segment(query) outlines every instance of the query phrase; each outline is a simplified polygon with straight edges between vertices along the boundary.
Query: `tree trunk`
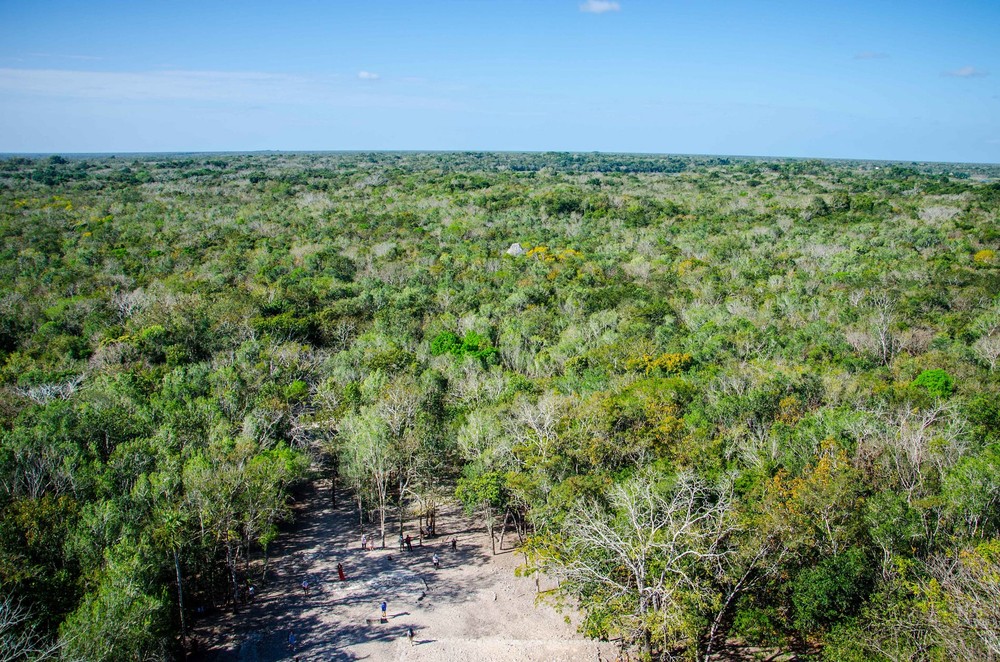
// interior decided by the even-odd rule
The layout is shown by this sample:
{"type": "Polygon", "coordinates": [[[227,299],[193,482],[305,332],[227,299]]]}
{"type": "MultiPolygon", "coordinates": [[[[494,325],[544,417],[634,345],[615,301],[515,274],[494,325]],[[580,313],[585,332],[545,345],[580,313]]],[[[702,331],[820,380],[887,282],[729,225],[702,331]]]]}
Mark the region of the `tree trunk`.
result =
{"type": "Polygon", "coordinates": [[[739,585],[728,597],[714,618],[707,634],[704,649],[704,654],[698,658],[706,661],[710,660],[714,652],[715,644],[723,630],[724,620],[728,613],[729,608],[739,591],[739,585]]]}
{"type": "Polygon", "coordinates": [[[179,612],[181,631],[181,645],[186,648],[187,644],[187,631],[184,602],[182,580],[182,575],[178,551],[175,547],[173,551],[173,557],[175,568],[177,584],[179,612]]]}
{"type": "Polygon", "coordinates": [[[228,566],[231,584],[233,604],[233,609],[234,613],[239,612],[239,603],[238,599],[239,595],[236,566],[236,560],[233,554],[232,543],[227,540],[226,545],[227,566],[228,566]]]}
{"type": "Polygon", "coordinates": [[[485,511],[487,528],[491,542],[492,554],[496,556],[496,540],[494,534],[494,525],[492,508],[488,506],[485,511]]]}
{"type": "Polygon", "coordinates": [[[361,533],[364,533],[364,517],[363,502],[360,490],[358,491],[357,497],[359,520],[359,526],[361,533]]]}
{"type": "Polygon", "coordinates": [[[503,521],[499,538],[499,542],[501,551],[503,550],[503,543],[506,531],[509,518],[509,512],[505,513],[505,517],[503,521]]]}
{"type": "Polygon", "coordinates": [[[398,519],[399,535],[402,536],[404,532],[403,512],[404,508],[403,499],[404,489],[404,485],[402,477],[402,473],[400,473],[400,477],[398,481],[398,500],[397,515],[398,519]]]}
{"type": "Polygon", "coordinates": [[[386,546],[386,515],[385,504],[383,503],[379,510],[380,520],[381,546],[384,550],[386,546]]]}
{"type": "Polygon", "coordinates": [[[251,541],[248,537],[244,539],[243,547],[246,551],[244,557],[244,578],[249,577],[249,570],[251,551],[251,541]]]}
{"type": "Polygon", "coordinates": [[[332,462],[333,465],[331,471],[331,486],[330,490],[331,504],[332,507],[336,508],[337,504],[337,492],[339,468],[339,458],[335,453],[332,462]]]}

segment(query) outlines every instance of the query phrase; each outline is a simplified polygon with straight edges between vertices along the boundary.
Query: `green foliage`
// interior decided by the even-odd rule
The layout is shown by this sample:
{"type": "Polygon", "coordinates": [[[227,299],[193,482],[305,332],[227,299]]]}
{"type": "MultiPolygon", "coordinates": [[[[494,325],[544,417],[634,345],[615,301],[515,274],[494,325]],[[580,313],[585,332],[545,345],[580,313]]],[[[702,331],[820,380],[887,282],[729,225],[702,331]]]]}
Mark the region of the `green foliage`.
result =
{"type": "Polygon", "coordinates": [[[795,609],[794,626],[804,634],[811,633],[826,628],[844,618],[853,615],[861,606],[872,586],[872,568],[862,549],[852,548],[841,554],[823,559],[814,567],[804,568],[792,582],[792,601],[795,609]]]}
{"type": "Polygon", "coordinates": [[[939,369],[930,369],[922,372],[912,383],[913,386],[923,388],[931,395],[935,397],[947,397],[951,395],[954,389],[954,384],[953,380],[949,374],[943,370],[939,369]]]}
{"type": "Polygon", "coordinates": [[[330,153],[0,160],[0,587],[25,602],[39,634],[63,638],[75,659],[167,658],[177,655],[176,553],[186,589],[219,607],[231,603],[243,573],[257,574],[288,517],[290,492],[310,471],[302,448],[320,448],[358,499],[364,521],[380,523],[451,490],[491,528],[504,522],[529,539],[530,565],[563,572],[586,560],[611,583],[579,578],[560,584],[560,598],[583,606],[586,632],[632,641],[650,656],[719,656],[735,637],[759,645],[823,644],[828,659],[933,659],[961,640],[974,652],[951,657],[985,658],[955,619],[982,591],[971,583],[993,558],[981,551],[999,536],[1000,392],[996,378],[998,167],[608,154],[330,153]],[[669,529],[680,475],[694,488],[688,513],[714,513],[675,536],[630,534],[629,517],[653,519],[669,529]],[[641,598],[625,569],[642,566],[655,578],[641,598]],[[624,557],[600,533],[628,537],[624,557]],[[525,254],[505,254],[516,241],[525,254]]]}
{"type": "Polygon", "coordinates": [[[306,399],[309,393],[309,385],[305,382],[301,380],[296,380],[284,388],[284,397],[291,402],[300,402],[306,399]]]}
{"type": "Polygon", "coordinates": [[[983,393],[975,396],[967,404],[964,411],[965,416],[973,428],[971,432],[971,437],[981,444],[995,444],[1000,443],[1000,400],[989,394],[983,393]]]}
{"type": "Polygon", "coordinates": [[[63,615],[72,608],[81,593],[74,579],[79,567],[66,548],[66,538],[73,529],[79,514],[79,505],[72,497],[47,494],[37,499],[27,498],[12,502],[4,510],[0,519],[0,586],[4,587],[6,596],[32,600],[37,617],[50,627],[58,623],[63,615]]]}
{"type": "Polygon", "coordinates": [[[470,513],[477,509],[484,507],[490,507],[496,509],[502,509],[507,503],[510,497],[507,489],[505,476],[502,472],[492,471],[477,476],[460,478],[457,483],[456,490],[456,496],[470,513]]]}
{"type": "Polygon", "coordinates": [[[784,638],[784,619],[776,607],[767,608],[748,605],[738,609],[733,618],[732,631],[734,635],[753,645],[768,646],[780,645],[784,638]]]}
{"type": "Polygon", "coordinates": [[[97,590],[88,594],[80,605],[66,620],[60,629],[60,636],[67,658],[110,662],[125,659],[168,659],[171,646],[167,637],[170,631],[169,602],[164,590],[149,593],[151,567],[138,555],[119,547],[114,550],[100,579],[97,590]]]}
{"type": "Polygon", "coordinates": [[[447,331],[439,334],[431,341],[431,354],[434,356],[439,356],[446,353],[453,354],[460,354],[462,343],[456,334],[447,331]]]}
{"type": "Polygon", "coordinates": [[[492,346],[488,338],[470,330],[461,340],[455,333],[446,331],[439,334],[431,341],[431,356],[438,356],[448,354],[459,357],[468,356],[476,359],[485,364],[495,364],[498,356],[498,350],[492,346]]]}

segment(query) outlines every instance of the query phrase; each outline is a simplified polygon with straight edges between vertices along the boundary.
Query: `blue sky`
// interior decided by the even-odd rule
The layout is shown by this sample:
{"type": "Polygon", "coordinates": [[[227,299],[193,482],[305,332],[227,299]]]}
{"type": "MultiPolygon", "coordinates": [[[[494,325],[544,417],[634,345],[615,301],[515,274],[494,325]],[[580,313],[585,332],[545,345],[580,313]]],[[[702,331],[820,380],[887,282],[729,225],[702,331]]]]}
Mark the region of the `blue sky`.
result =
{"type": "Polygon", "coordinates": [[[949,2],[686,0],[495,0],[306,2],[2,0],[0,4],[0,152],[34,152],[399,149],[461,149],[615,151],[1000,162],[1000,0],[949,2]]]}

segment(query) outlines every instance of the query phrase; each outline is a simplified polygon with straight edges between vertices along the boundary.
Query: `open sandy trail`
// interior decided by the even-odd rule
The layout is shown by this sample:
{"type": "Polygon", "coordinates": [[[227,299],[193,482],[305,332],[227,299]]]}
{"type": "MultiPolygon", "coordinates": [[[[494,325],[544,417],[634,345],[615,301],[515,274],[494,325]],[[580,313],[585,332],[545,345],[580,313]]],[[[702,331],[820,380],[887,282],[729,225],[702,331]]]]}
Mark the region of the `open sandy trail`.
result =
{"type": "MultiPolygon", "coordinates": [[[[615,657],[615,646],[586,640],[551,606],[535,603],[535,580],[514,576],[520,557],[509,551],[492,557],[486,532],[453,507],[438,515],[438,536],[419,545],[415,537],[412,551],[399,553],[395,536],[387,538],[387,550],[361,551],[355,511],[347,501],[332,509],[326,484],[319,480],[304,497],[295,528],[286,533],[269,570],[266,585],[257,586],[257,599],[234,615],[226,611],[196,623],[195,633],[202,645],[201,660],[216,662],[251,662],[294,659],[288,642],[290,632],[297,638],[295,654],[303,660],[461,660],[465,662],[535,660],[609,660],[615,657]],[[387,622],[379,622],[379,603],[388,602],[387,622]],[[339,582],[336,565],[342,562],[348,581],[339,582]],[[300,584],[307,577],[312,584],[308,595],[303,594],[300,584]],[[441,560],[441,570],[435,570],[431,558],[436,551],[441,560]],[[405,636],[409,627],[416,633],[412,646],[405,636]],[[457,550],[451,550],[450,537],[457,536],[457,550]]],[[[416,534],[415,522],[407,528],[411,537],[416,534]]]]}

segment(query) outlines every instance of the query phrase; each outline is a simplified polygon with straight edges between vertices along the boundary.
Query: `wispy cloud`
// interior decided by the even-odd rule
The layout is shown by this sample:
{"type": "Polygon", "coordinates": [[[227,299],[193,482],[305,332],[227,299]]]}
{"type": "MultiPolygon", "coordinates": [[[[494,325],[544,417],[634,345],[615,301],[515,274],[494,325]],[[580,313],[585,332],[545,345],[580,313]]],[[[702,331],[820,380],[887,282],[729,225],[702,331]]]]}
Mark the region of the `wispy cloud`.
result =
{"type": "Polygon", "coordinates": [[[228,72],[171,70],[140,72],[108,72],[50,69],[7,69],[0,69],[0,91],[6,93],[81,99],[132,100],[150,101],[167,100],[232,101],[260,102],[289,97],[274,95],[298,92],[305,93],[309,90],[309,81],[293,75],[250,72],[228,72]]]}
{"type": "Polygon", "coordinates": [[[345,77],[335,75],[311,76],[283,73],[169,70],[137,72],[107,72],[49,69],[0,68],[0,98],[18,96],[113,102],[131,101],[156,103],[173,101],[235,104],[241,107],[263,105],[319,104],[340,107],[395,107],[454,108],[456,103],[445,97],[401,95],[379,86],[371,87],[372,92],[361,93],[345,84],[345,77]]]}
{"type": "Polygon", "coordinates": [[[587,13],[603,14],[604,13],[614,11],[620,11],[621,8],[619,2],[612,0],[587,0],[579,6],[580,11],[587,13]]]}
{"type": "Polygon", "coordinates": [[[27,55],[38,58],[56,58],[77,60],[90,61],[96,61],[103,60],[103,58],[99,56],[75,54],[64,54],[41,52],[34,52],[27,55]]]}
{"type": "Polygon", "coordinates": [[[956,70],[944,72],[942,75],[947,77],[968,78],[978,78],[988,76],[990,72],[978,69],[972,66],[965,66],[956,70]]]}
{"type": "Polygon", "coordinates": [[[378,80],[380,77],[380,75],[376,73],[363,70],[358,72],[357,77],[363,80],[378,80]]]}
{"type": "Polygon", "coordinates": [[[855,60],[868,60],[889,59],[890,56],[886,53],[882,52],[870,51],[864,51],[855,54],[854,57],[855,60]]]}

